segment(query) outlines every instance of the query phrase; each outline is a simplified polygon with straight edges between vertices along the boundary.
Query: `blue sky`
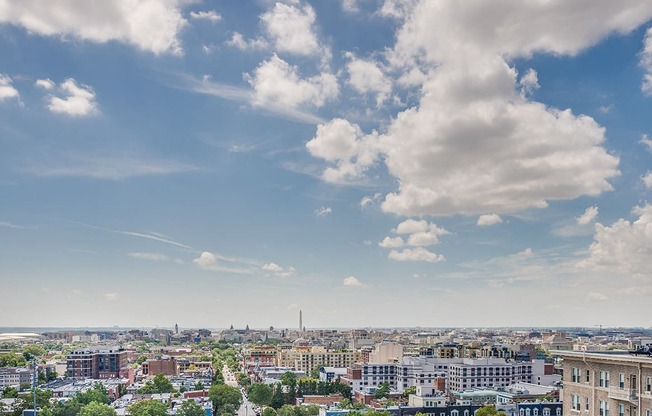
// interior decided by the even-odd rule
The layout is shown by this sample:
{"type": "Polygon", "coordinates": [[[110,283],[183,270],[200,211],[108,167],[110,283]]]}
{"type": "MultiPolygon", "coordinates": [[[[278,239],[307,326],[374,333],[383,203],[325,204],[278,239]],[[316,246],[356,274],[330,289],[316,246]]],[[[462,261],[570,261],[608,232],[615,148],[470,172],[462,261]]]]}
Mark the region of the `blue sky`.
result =
{"type": "Polygon", "coordinates": [[[46,4],[32,0],[0,3],[0,282],[4,289],[0,309],[0,326],[120,326],[295,327],[299,308],[308,327],[401,326],[646,326],[652,306],[652,204],[647,204],[652,187],[652,3],[645,1],[452,1],[374,0],[247,2],[163,0],[61,1],[46,4]]]}

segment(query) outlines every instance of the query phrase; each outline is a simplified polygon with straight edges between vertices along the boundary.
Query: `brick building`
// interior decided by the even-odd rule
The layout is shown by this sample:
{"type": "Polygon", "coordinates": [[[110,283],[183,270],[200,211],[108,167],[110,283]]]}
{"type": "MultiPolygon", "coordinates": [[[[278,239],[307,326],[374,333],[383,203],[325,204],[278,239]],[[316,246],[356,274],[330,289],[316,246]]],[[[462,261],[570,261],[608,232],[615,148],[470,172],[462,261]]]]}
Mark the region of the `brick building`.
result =
{"type": "Polygon", "coordinates": [[[81,379],[90,378],[95,379],[118,378],[124,377],[128,379],[128,369],[126,355],[126,351],[117,346],[109,347],[96,346],[85,348],[75,350],[67,356],[67,374],[68,378],[81,379]]]}
{"type": "Polygon", "coordinates": [[[624,353],[600,353],[565,351],[557,353],[563,358],[563,400],[565,416],[652,416],[652,357],[635,356],[624,353]]]}

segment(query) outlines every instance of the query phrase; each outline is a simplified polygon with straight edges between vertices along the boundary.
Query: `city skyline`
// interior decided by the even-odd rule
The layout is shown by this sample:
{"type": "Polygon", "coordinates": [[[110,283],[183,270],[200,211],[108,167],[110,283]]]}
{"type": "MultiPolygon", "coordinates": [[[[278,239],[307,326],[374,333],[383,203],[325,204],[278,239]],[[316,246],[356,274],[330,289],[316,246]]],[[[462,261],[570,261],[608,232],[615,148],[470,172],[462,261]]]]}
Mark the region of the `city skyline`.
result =
{"type": "Polygon", "coordinates": [[[296,327],[300,309],[306,328],[361,327],[648,327],[652,304],[652,88],[652,3],[644,1],[472,2],[410,0],[272,1],[232,2],[220,1],[144,0],[135,7],[128,0],[88,3],[69,0],[49,3],[9,1],[0,10],[0,193],[0,283],[4,287],[0,311],[1,327],[153,327],[189,321],[196,327],[296,327]]]}

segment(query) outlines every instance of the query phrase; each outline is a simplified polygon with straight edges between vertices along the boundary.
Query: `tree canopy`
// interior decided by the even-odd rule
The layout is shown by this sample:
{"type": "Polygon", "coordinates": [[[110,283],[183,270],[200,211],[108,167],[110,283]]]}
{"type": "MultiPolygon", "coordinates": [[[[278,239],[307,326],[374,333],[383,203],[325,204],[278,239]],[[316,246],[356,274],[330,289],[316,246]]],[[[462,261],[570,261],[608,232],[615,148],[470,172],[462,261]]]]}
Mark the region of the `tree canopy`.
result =
{"type": "Polygon", "coordinates": [[[259,406],[269,406],[271,402],[273,394],[273,390],[271,386],[264,384],[259,383],[255,383],[249,388],[248,393],[248,399],[253,403],[259,406]]]}
{"type": "Polygon", "coordinates": [[[507,414],[503,411],[498,410],[493,406],[484,406],[476,411],[475,416],[504,416],[507,414]]]}
{"type": "Polygon", "coordinates": [[[167,405],[163,403],[153,400],[141,400],[128,407],[129,414],[132,416],[167,416],[167,405]]]}
{"type": "Polygon", "coordinates": [[[213,405],[213,409],[215,413],[234,413],[240,406],[242,402],[242,395],[239,389],[236,387],[229,386],[225,384],[218,384],[210,387],[208,395],[213,405]]]}
{"type": "Polygon", "coordinates": [[[79,411],[78,416],[118,416],[115,410],[107,404],[95,402],[91,402],[80,409],[80,413],[79,411]]]}
{"type": "Polygon", "coordinates": [[[184,400],[180,406],[176,408],[176,416],[204,416],[205,414],[203,407],[198,404],[193,400],[184,400]]]}

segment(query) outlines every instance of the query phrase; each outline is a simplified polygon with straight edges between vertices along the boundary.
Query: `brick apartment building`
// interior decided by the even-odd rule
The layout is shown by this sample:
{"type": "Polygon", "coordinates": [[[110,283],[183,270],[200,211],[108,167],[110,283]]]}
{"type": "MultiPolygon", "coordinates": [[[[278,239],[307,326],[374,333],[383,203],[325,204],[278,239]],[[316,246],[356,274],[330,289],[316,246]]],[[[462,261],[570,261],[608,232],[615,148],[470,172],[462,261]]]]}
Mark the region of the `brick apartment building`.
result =
{"type": "Polygon", "coordinates": [[[109,347],[97,346],[85,348],[75,350],[67,356],[67,374],[68,378],[79,379],[91,378],[92,379],[100,379],[128,377],[128,369],[126,355],[126,351],[117,346],[109,347]]]}
{"type": "Polygon", "coordinates": [[[652,357],[647,357],[630,355],[626,353],[586,352],[565,351],[557,353],[563,358],[563,403],[564,407],[563,414],[567,416],[652,416],[652,357]]]}

